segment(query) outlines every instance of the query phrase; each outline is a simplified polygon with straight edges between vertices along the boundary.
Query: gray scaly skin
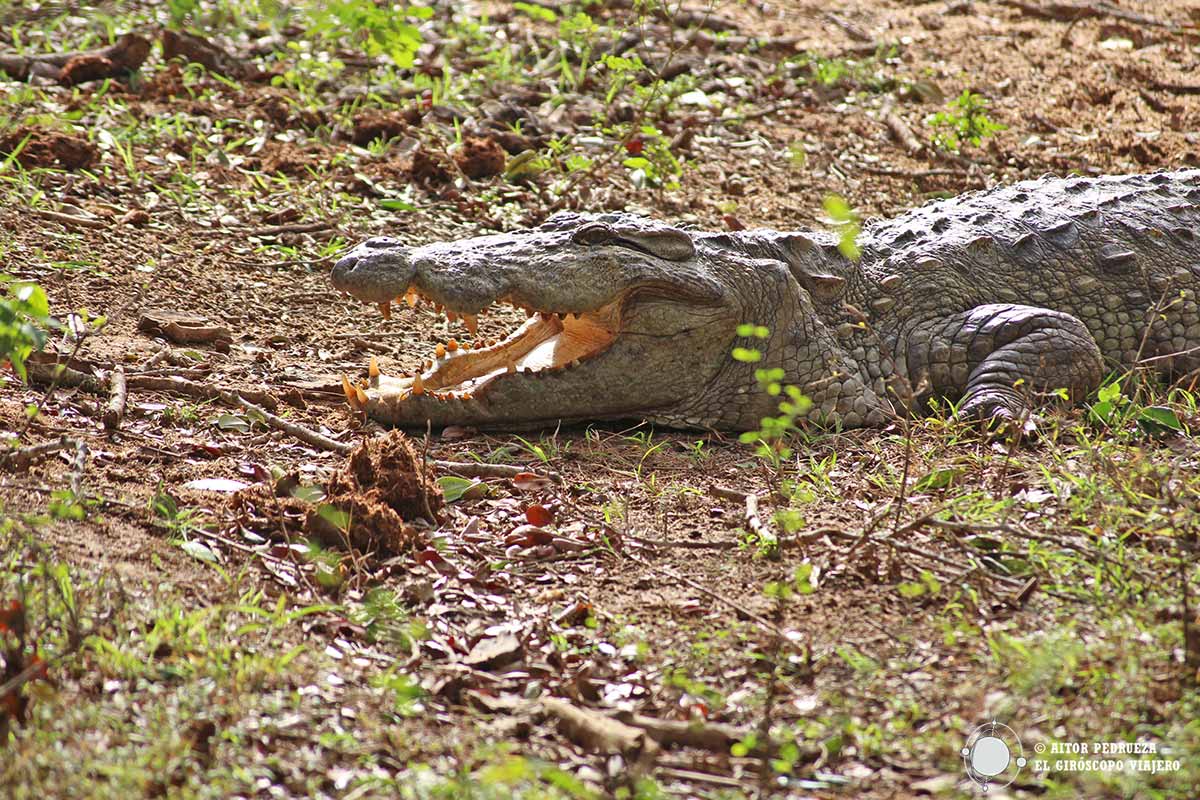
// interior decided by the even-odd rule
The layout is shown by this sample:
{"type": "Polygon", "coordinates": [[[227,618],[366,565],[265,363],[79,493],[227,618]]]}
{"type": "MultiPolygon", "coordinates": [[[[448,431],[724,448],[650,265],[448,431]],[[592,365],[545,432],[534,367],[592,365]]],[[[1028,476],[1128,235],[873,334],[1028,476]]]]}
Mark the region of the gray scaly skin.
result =
{"type": "Polygon", "coordinates": [[[459,314],[479,314],[496,300],[547,313],[526,323],[529,338],[443,359],[422,374],[422,390],[414,393],[412,378],[371,377],[366,412],[385,424],[526,427],[576,421],[640,418],[676,427],[753,430],[779,403],[756,386],[755,369],[778,367],[814,401],[813,418],[845,427],[885,425],[899,413],[920,410],[929,398],[961,399],[960,414],[987,419],[1018,418],[1057,389],[1076,401],[1094,391],[1108,372],[1144,364],[1175,378],[1200,370],[1200,170],[1097,178],[1042,178],[926,205],[894,219],[868,222],[858,239],[862,258],[853,262],[840,255],[835,236],[818,232],[695,232],[624,214],[558,214],[536,229],[409,248],[390,238],[369,239],[334,265],[333,285],[369,302],[385,303],[412,291],[459,314]],[[512,356],[540,339],[555,357],[513,369],[512,356]],[[758,348],[764,357],[755,365],[730,358],[735,346],[758,348]],[[766,341],[738,337],[741,322],[769,327],[766,341]],[[473,384],[456,382],[477,369],[494,376],[473,384]]]}

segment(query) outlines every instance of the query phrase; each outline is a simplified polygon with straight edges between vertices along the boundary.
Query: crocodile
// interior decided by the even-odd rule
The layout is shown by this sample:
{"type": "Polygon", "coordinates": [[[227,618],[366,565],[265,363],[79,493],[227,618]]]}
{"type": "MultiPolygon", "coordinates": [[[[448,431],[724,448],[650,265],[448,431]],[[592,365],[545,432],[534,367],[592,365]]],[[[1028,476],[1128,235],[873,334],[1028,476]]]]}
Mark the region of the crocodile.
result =
{"type": "Polygon", "coordinates": [[[965,417],[1011,424],[1051,401],[1077,402],[1097,389],[1107,374],[1139,368],[1194,382],[1200,371],[1200,169],[1138,175],[1040,178],[933,202],[891,219],[869,220],[857,235],[858,258],[848,258],[836,230],[700,232],[625,213],[560,213],[527,230],[410,247],[390,236],[367,239],[334,264],[333,286],[388,311],[393,301],[429,302],[474,336],[479,315],[507,304],[526,310],[527,320],[502,341],[446,342],[416,375],[383,375],[373,360],[365,382],[343,382],[349,403],[384,424],[423,428],[428,424],[523,428],[596,420],[642,419],[677,428],[751,430],[777,411],[780,399],[759,387],[763,369],[800,389],[812,402],[807,416],[817,424],[879,428],[945,399],[965,417]],[[736,347],[757,351],[758,362],[730,357],[736,347]]]}

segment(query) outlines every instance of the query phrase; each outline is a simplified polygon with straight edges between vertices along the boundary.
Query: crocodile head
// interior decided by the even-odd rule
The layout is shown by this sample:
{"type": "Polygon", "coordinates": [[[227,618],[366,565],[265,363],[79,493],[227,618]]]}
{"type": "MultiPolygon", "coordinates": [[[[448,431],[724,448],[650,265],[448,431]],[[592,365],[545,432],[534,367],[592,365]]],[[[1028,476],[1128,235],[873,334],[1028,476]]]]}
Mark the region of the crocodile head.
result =
{"type": "Polygon", "coordinates": [[[391,238],[368,239],[336,263],[331,274],[334,286],[369,303],[428,300],[473,331],[479,315],[505,303],[525,309],[528,319],[500,342],[454,347],[415,376],[382,376],[373,368],[368,388],[346,387],[348,400],[381,422],[407,427],[454,424],[487,427],[527,427],[600,419],[646,419],[680,427],[741,429],[752,427],[779,402],[756,390],[754,367],[783,365],[808,353],[824,375],[831,342],[785,262],[731,244],[728,236],[693,233],[630,215],[561,213],[533,229],[410,248],[391,238]],[[739,343],[738,326],[746,322],[787,329],[767,343],[764,362],[753,366],[732,360],[730,352],[739,343]]]}

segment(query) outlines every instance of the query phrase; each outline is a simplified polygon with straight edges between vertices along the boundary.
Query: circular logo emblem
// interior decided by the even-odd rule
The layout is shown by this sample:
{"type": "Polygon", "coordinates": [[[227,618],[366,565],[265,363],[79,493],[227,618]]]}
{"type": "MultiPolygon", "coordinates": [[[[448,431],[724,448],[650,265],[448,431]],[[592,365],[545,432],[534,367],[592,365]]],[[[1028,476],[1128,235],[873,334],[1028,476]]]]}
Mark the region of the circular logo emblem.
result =
{"type": "Polygon", "coordinates": [[[992,785],[1004,787],[1012,783],[1027,763],[1020,740],[1011,728],[994,720],[975,729],[960,752],[969,778],[978,784],[985,794],[992,785]]]}

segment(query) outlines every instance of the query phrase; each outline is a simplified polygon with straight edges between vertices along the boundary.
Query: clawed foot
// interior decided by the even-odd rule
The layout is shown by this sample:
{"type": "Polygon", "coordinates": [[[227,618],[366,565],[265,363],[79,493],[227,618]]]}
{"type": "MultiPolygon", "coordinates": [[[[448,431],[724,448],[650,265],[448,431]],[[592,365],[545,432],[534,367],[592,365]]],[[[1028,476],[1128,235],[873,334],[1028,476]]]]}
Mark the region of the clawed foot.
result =
{"type": "Polygon", "coordinates": [[[1037,433],[1040,420],[1029,408],[1014,404],[1009,398],[992,395],[980,395],[968,401],[959,410],[960,417],[976,422],[991,441],[1012,441],[1019,443],[1037,433]]]}

